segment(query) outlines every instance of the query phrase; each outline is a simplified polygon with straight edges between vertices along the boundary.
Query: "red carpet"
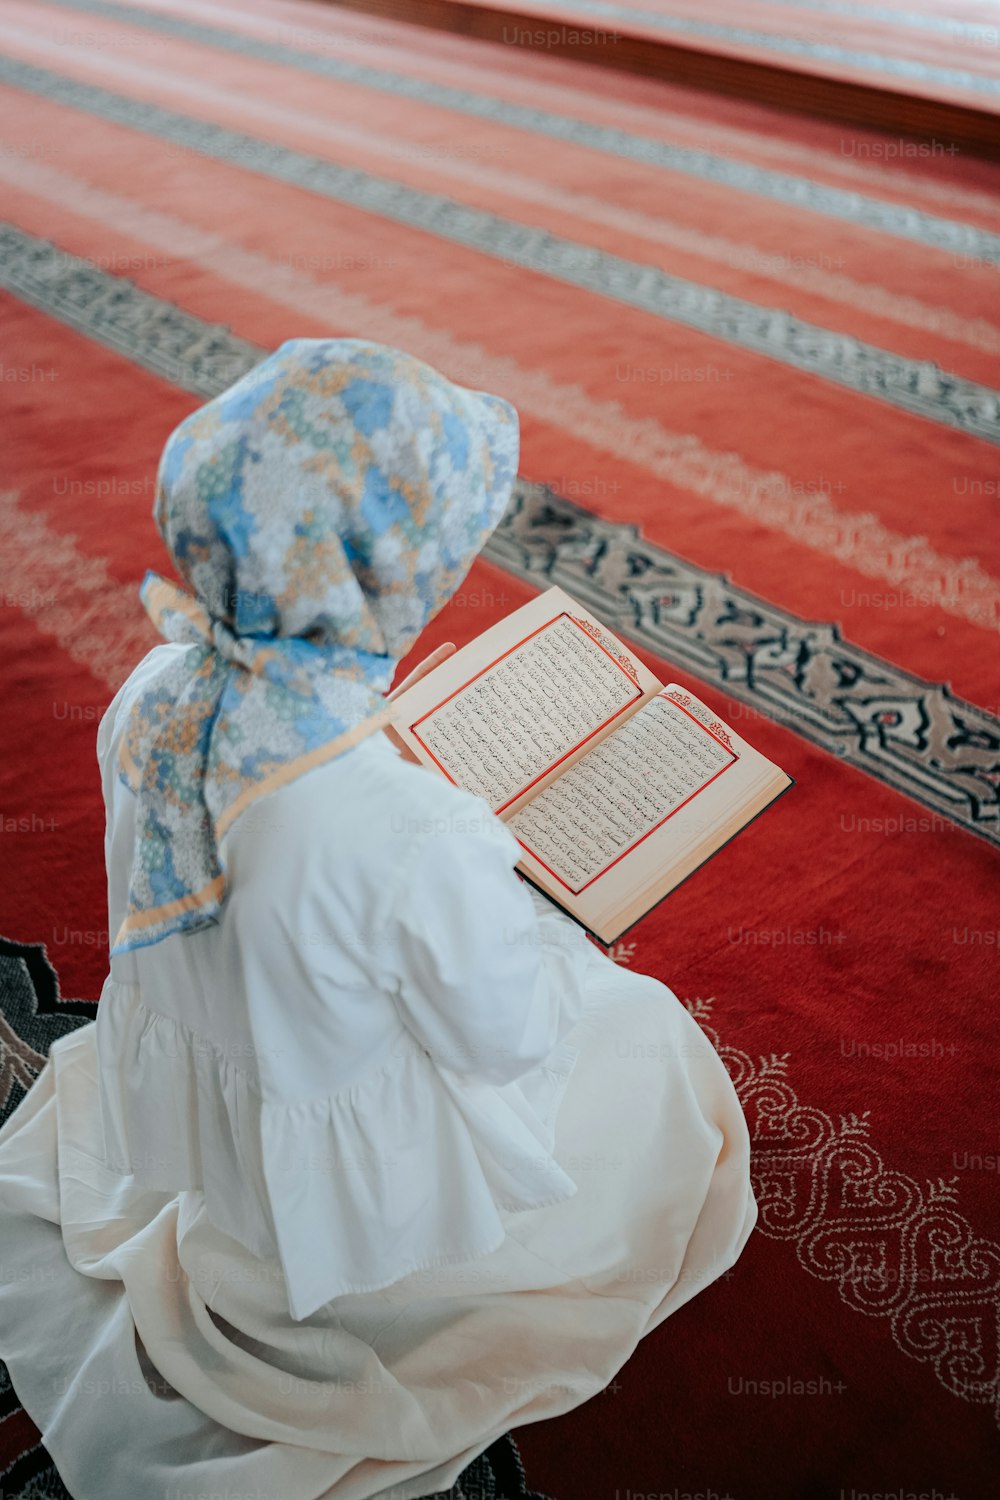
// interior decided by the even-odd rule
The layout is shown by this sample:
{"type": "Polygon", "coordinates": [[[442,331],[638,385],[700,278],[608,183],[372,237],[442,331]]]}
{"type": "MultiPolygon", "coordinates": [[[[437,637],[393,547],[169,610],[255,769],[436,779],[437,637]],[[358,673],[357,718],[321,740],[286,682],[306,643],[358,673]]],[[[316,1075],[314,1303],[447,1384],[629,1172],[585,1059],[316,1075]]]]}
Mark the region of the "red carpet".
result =
{"type": "MultiPolygon", "coordinates": [[[[102,810],[93,735],[109,696],[153,639],[134,592],[145,567],[165,565],[150,513],[156,460],[174,423],[284,337],[346,334],[402,345],[458,380],[506,395],[522,412],[522,486],[488,553],[420,645],[466,640],[536,590],[557,581],[632,639],[656,671],[690,686],[796,779],[795,789],[626,936],[615,956],[670,983],[722,1048],[754,1130],[761,1223],[737,1267],[644,1341],[606,1394],[563,1419],[516,1432],[531,1486],[561,1500],[636,1500],[649,1494],[758,1500],[922,1494],[972,1500],[993,1496],[1000,1386],[996,1001],[1000,819],[1000,539],[998,535],[1000,168],[963,158],[887,160],[876,136],[821,124],[525,53],[304,4],[4,4],[0,5],[0,130],[3,473],[0,477],[3,894],[0,933],[47,947],[66,996],[96,997],[107,968],[102,810]]],[[[16,1409],[1,1424],[0,1472],[32,1438],[16,1409]]]]}
{"type": "Polygon", "coordinates": [[[851,124],[907,134],[881,141],[874,154],[894,160],[948,154],[956,145],[994,160],[1000,158],[1000,17],[990,0],[800,0],[716,0],[708,7],[696,0],[325,0],[344,9],[473,36],[503,45],[706,89],[716,96],[739,98],[851,124]]]}
{"type": "MultiPolygon", "coordinates": [[[[834,77],[851,77],[930,97],[968,99],[1000,114],[1000,18],[990,0],[890,0],[877,3],[817,4],[812,0],[716,0],[709,8],[695,0],[517,0],[507,8],[524,14],[536,45],[556,44],[567,32],[576,31],[587,45],[596,46],[605,38],[613,46],[630,37],[678,41],[726,55],[775,62],[834,77]]],[[[494,0],[461,0],[482,10],[497,10],[494,0]]],[[[515,43],[513,20],[507,22],[507,44],[515,43]]]]}

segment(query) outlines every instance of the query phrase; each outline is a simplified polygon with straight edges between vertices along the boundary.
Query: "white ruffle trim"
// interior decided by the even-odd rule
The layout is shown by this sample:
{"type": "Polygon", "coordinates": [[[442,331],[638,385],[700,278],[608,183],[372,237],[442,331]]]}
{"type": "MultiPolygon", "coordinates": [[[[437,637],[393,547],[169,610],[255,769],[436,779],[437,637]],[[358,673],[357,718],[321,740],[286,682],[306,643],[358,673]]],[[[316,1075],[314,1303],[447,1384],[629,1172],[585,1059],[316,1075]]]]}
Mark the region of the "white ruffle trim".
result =
{"type": "Polygon", "coordinates": [[[577,1049],[565,1038],[537,1068],[501,1088],[438,1067],[408,1032],[381,1066],[358,1083],[322,1099],[292,1104],[264,1100],[253,1067],[184,1025],[145,1006],[138,986],[108,979],[102,990],[96,1027],[101,1119],[107,1167],[153,1190],[201,1190],[209,1220],[259,1258],[278,1258],[287,1284],[290,1315],[301,1321],[335,1296],[379,1290],[414,1272],[491,1254],[506,1238],[501,1212],[542,1207],[576,1195],[576,1184],[551,1155],[559,1106],[577,1058],[577,1049]]]}

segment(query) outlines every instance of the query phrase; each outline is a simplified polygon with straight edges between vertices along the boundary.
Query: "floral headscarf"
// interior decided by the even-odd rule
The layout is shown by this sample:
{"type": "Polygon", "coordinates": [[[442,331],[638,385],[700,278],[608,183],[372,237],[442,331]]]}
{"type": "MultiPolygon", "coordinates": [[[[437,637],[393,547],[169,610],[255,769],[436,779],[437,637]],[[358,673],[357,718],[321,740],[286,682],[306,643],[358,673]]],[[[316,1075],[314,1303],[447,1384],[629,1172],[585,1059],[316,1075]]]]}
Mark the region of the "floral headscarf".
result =
{"type": "Polygon", "coordinates": [[[459,387],[413,356],[365,340],[290,340],[238,382],[182,422],[167,441],[159,469],[153,516],[188,591],[148,572],[139,596],[163,636],[198,647],[167,668],[135,705],[120,744],[119,773],[139,799],[127,913],[111,951],[118,954],[217,921],[227,889],[219,841],[249,803],[349,748],[399,712],[383,700],[399,661],[456,589],[504,512],[516,473],[519,445],[517,412],[501,398],[459,387]]]}

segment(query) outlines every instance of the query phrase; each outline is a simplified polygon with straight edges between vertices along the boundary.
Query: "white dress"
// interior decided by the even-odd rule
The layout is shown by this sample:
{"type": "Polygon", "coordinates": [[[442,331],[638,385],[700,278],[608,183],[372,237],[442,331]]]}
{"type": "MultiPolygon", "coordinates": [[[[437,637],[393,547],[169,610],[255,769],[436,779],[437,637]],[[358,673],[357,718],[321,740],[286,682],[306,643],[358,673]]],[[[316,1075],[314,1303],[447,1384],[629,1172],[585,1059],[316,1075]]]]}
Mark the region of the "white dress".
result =
{"type": "MultiPolygon", "coordinates": [[[[472,1458],[510,1428],[569,1410],[604,1388],[647,1333],[736,1261],[755,1223],[746,1125],[730,1078],[702,1031],[664,984],[618,966],[512,870],[520,847],[486,803],[403,758],[381,733],[252,805],[223,843],[231,890],[219,925],[113,958],[95,1021],[55,1041],[43,1071],[0,1133],[0,1354],[68,1489],[79,1500],[207,1491],[289,1500],[411,1500],[449,1487],[472,1458]]],[[[138,666],[109,709],[97,736],[106,803],[109,924],[114,935],[124,911],[135,802],[114,771],[127,706],[180,646],[161,645],[138,666]]]]}

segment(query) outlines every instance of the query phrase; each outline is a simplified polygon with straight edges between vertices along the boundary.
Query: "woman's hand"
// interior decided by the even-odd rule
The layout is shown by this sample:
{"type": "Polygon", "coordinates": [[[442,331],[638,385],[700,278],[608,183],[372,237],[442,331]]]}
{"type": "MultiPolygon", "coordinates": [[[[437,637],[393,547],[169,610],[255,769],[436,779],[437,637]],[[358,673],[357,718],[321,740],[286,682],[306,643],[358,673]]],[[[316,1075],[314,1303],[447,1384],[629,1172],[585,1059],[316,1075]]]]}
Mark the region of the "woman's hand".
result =
{"type": "MultiPolygon", "coordinates": [[[[385,696],[388,703],[399,697],[449,656],[457,650],[455,642],[445,642],[433,651],[396,687],[385,696]]],[[[383,731],[406,759],[418,763],[417,758],[390,724],[383,731]]]]}

